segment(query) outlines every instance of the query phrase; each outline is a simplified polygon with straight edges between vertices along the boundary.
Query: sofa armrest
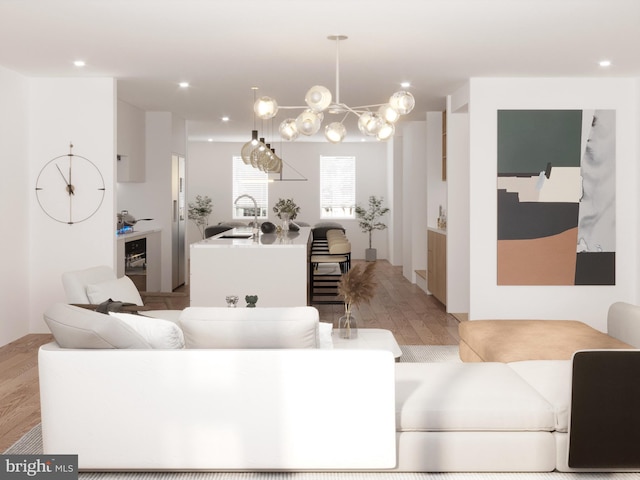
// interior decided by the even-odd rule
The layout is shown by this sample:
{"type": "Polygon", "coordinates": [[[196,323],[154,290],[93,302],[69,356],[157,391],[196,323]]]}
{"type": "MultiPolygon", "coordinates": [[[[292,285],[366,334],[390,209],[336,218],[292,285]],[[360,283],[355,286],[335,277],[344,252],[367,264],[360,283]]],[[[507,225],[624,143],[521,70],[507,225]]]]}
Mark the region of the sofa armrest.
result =
{"type": "Polygon", "coordinates": [[[609,307],[607,319],[607,329],[609,335],[630,345],[636,348],[640,348],[640,306],[635,305],[623,302],[616,302],[609,307]]]}

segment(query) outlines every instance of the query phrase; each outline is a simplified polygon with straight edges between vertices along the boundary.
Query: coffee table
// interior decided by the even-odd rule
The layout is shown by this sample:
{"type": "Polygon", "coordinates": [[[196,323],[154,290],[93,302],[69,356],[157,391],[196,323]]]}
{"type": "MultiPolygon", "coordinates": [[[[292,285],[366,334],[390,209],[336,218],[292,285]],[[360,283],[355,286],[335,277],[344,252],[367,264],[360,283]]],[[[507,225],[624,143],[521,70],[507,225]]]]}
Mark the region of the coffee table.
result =
{"type": "Polygon", "coordinates": [[[392,352],[396,360],[403,354],[391,331],[382,329],[362,328],[358,328],[357,338],[349,339],[340,338],[340,330],[335,328],[332,332],[333,347],[336,349],[353,349],[376,350],[386,350],[392,352]]]}

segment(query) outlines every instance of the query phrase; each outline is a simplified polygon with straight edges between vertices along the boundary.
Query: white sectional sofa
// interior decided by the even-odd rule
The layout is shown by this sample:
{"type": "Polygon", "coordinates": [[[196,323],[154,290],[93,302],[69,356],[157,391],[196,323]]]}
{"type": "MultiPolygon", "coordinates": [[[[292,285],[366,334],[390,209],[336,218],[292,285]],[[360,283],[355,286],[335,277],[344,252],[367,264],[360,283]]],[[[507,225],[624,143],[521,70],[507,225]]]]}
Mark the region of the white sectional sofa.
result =
{"type": "MultiPolygon", "coordinates": [[[[44,315],[58,342],[41,347],[39,358],[44,453],[78,454],[80,470],[331,470],[416,471],[576,471],[567,462],[569,435],[572,376],[572,361],[528,361],[508,363],[396,363],[389,352],[319,348],[319,332],[310,344],[308,332],[294,332],[304,345],[297,346],[289,328],[283,328],[286,345],[279,345],[278,334],[271,335],[269,348],[240,348],[237,343],[208,348],[207,341],[219,343],[219,335],[230,336],[229,315],[238,327],[238,338],[260,315],[274,322],[284,313],[258,309],[212,309],[186,310],[181,328],[187,340],[197,332],[196,342],[207,336],[211,339],[190,348],[150,348],[149,340],[119,319],[56,304],[44,315]],[[78,343],[84,334],[94,348],[80,348],[78,343]],[[113,334],[105,324],[117,324],[118,335],[113,334]],[[120,338],[123,330],[132,334],[127,341],[120,338]],[[101,328],[85,328],[95,321],[101,328]]],[[[640,308],[624,309],[615,316],[614,331],[638,331],[640,324],[635,317],[640,308]]],[[[317,314],[311,306],[284,317],[315,318],[308,327],[316,331],[317,314]]]]}

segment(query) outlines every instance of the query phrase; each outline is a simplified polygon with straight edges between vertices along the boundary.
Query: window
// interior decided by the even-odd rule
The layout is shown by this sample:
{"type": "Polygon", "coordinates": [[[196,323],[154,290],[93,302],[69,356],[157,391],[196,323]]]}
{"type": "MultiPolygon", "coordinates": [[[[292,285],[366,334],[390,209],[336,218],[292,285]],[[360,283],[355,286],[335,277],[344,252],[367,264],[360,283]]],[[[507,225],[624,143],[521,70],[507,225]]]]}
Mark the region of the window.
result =
{"type": "Polygon", "coordinates": [[[348,157],[320,156],[320,195],[321,219],[340,219],[355,218],[355,157],[348,157]]]}
{"type": "MultiPolygon", "coordinates": [[[[232,194],[234,203],[240,195],[248,195],[254,198],[258,207],[258,218],[267,218],[268,198],[268,174],[250,165],[245,164],[240,156],[233,156],[233,183],[232,194]]],[[[233,219],[252,220],[256,212],[253,201],[248,198],[244,197],[239,200],[237,205],[233,204],[233,219]]]]}

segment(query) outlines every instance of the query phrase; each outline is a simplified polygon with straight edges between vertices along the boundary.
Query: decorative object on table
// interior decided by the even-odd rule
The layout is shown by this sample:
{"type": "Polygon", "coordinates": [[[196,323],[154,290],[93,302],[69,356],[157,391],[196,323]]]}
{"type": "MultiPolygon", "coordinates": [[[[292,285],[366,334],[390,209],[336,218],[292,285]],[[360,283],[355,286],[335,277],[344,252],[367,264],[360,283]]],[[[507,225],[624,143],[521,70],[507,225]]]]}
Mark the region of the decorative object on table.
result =
{"type": "Polygon", "coordinates": [[[207,196],[196,195],[195,202],[190,202],[188,205],[188,219],[194,221],[200,232],[203,240],[205,237],[205,230],[208,225],[208,219],[213,207],[211,198],[207,196]]]}
{"type": "Polygon", "coordinates": [[[286,233],[289,229],[290,221],[295,219],[300,210],[300,207],[296,205],[293,199],[284,199],[280,198],[273,208],[274,213],[282,220],[282,230],[286,233]]]}
{"type": "Polygon", "coordinates": [[[300,226],[298,223],[291,221],[289,223],[289,231],[298,232],[299,232],[300,228],[300,226]]]}
{"type": "Polygon", "coordinates": [[[341,338],[357,338],[357,325],[356,320],[353,314],[353,307],[363,302],[368,304],[375,293],[376,285],[374,278],[375,262],[364,264],[357,264],[342,276],[338,284],[338,293],[344,298],[345,311],[345,315],[341,317],[338,322],[338,331],[341,338]]]}
{"type": "Polygon", "coordinates": [[[446,230],[447,220],[446,213],[441,204],[439,207],[439,215],[437,219],[437,228],[442,230],[446,230]]]}
{"type": "Polygon", "coordinates": [[[387,228],[386,224],[379,221],[379,218],[389,212],[389,208],[381,206],[384,201],[383,197],[369,196],[369,206],[367,210],[357,204],[356,209],[356,218],[358,219],[360,227],[364,233],[368,233],[369,237],[369,248],[365,250],[365,260],[369,262],[376,261],[377,255],[377,250],[372,247],[372,234],[374,230],[383,230],[387,228]]]}
{"type": "Polygon", "coordinates": [[[415,100],[411,93],[404,91],[398,91],[389,98],[388,103],[371,105],[355,106],[349,106],[340,101],[339,74],[339,48],[340,42],[349,38],[344,35],[329,35],[328,39],[336,42],[336,76],[335,101],[328,88],[320,85],[312,86],[307,92],[305,98],[306,106],[279,106],[276,100],[267,96],[262,96],[254,102],[254,112],[259,119],[266,120],[271,119],[277,115],[279,109],[299,109],[303,111],[295,118],[288,118],[282,121],[279,127],[279,131],[282,138],[289,141],[293,141],[301,134],[308,136],[313,135],[319,131],[325,115],[338,115],[341,119],[329,123],[324,130],[326,139],[332,143],[340,143],[345,137],[347,132],[343,122],[350,113],[358,117],[358,128],[365,135],[374,136],[379,140],[387,140],[395,134],[395,124],[401,116],[410,113],[415,105],[415,100]]]}
{"type": "Polygon", "coordinates": [[[232,308],[236,308],[239,298],[237,295],[229,295],[225,298],[227,305],[227,307],[232,308]]]}
{"type": "Polygon", "coordinates": [[[263,233],[266,234],[275,233],[276,229],[276,225],[271,222],[267,221],[262,223],[260,228],[263,233]]]}
{"type": "Polygon", "coordinates": [[[275,212],[278,218],[283,219],[283,214],[288,214],[288,218],[291,220],[295,219],[300,211],[300,207],[297,205],[293,199],[284,199],[280,198],[273,208],[274,214],[275,212]]]}
{"type": "Polygon", "coordinates": [[[245,296],[245,300],[247,303],[247,308],[255,308],[258,300],[258,296],[256,295],[247,295],[245,296]]]}
{"type": "Polygon", "coordinates": [[[38,202],[44,213],[57,222],[64,223],[71,225],[87,220],[95,214],[103,203],[106,189],[103,176],[97,166],[87,158],[72,153],[73,144],[69,144],[69,153],[53,158],[44,165],[37,177],[35,189],[38,202]]]}

